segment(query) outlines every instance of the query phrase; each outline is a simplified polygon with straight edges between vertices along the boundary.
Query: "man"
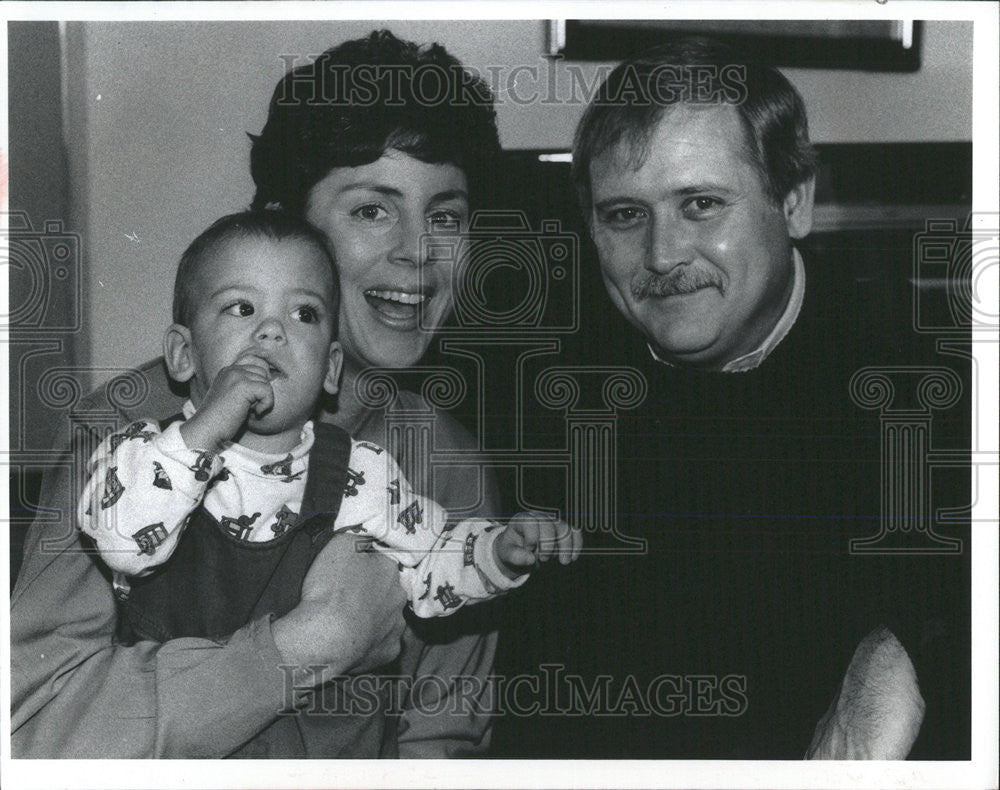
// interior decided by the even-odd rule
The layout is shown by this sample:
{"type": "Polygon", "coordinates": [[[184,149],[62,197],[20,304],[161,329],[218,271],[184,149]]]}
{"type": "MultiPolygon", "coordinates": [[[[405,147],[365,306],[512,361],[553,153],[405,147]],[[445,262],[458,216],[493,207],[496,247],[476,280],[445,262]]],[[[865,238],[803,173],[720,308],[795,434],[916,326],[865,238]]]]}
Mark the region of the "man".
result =
{"type": "MultiPolygon", "coordinates": [[[[909,338],[908,292],[888,288],[889,275],[857,276],[848,257],[809,268],[793,244],[811,232],[816,164],[802,99],[778,71],[746,63],[718,41],[686,37],[617,66],[602,86],[577,127],[572,173],[608,294],[617,309],[643,337],[623,344],[613,327],[590,331],[585,348],[591,359],[623,361],[641,371],[650,387],[643,405],[618,421],[618,529],[647,542],[644,556],[592,556],[571,571],[559,592],[538,590],[539,596],[566,595],[585,620],[551,630],[555,637],[541,649],[529,638],[526,662],[559,661],[582,692],[568,699],[588,716],[563,719],[545,757],[568,751],[592,756],[768,758],[906,756],[923,714],[910,660],[927,704],[926,724],[912,755],[953,758],[968,754],[968,551],[956,556],[850,555],[850,541],[879,531],[880,462],[877,420],[853,403],[848,392],[852,373],[868,365],[927,364],[927,353],[909,338]],[[861,708],[879,711],[853,733],[839,729],[861,708]],[[588,706],[603,682],[609,691],[607,709],[588,706]],[[873,685],[872,698],[852,696],[873,685]]],[[[954,421],[956,436],[969,433],[962,408],[954,421]]]]}
{"type": "MultiPolygon", "coordinates": [[[[668,363],[726,372],[757,367],[793,324],[803,296],[803,264],[793,252],[790,240],[803,238],[811,230],[816,156],[809,143],[803,101],[786,82],[779,102],[749,81],[744,90],[704,92],[705,102],[678,102],[665,109],[653,90],[634,104],[608,108],[596,100],[578,129],[574,157],[574,178],[598,253],[606,286],[615,306],[648,337],[652,352],[668,363]]],[[[686,89],[686,77],[675,87],[672,72],[665,72],[663,92],[686,89]]],[[[604,89],[615,92],[613,75],[604,89]]],[[[625,76],[636,72],[627,65],[620,73],[625,76]]],[[[656,79],[654,63],[649,76],[656,79]]]]}

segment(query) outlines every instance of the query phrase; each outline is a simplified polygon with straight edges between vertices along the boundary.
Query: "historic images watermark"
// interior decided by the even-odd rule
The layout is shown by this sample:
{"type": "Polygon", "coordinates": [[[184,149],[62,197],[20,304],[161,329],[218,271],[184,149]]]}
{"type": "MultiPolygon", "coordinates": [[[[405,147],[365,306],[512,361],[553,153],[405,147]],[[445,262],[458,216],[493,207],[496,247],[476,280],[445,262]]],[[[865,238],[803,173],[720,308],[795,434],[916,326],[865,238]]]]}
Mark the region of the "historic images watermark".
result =
{"type": "MultiPolygon", "coordinates": [[[[296,679],[302,672],[302,668],[284,665],[280,667],[284,678],[284,714],[312,716],[366,716],[385,711],[394,716],[409,711],[428,716],[498,716],[661,717],[739,717],[747,711],[749,703],[747,678],[742,675],[660,674],[642,681],[633,675],[599,675],[589,678],[567,672],[562,664],[541,664],[533,674],[476,676],[460,675],[446,677],[428,676],[364,675],[336,676],[315,687],[313,679],[299,684],[296,679]]],[[[311,670],[319,675],[323,668],[316,666],[311,670]]]]}
{"type": "Polygon", "coordinates": [[[599,89],[613,69],[609,63],[588,67],[578,63],[564,63],[561,55],[542,58],[534,63],[477,66],[455,64],[449,67],[434,62],[415,66],[402,64],[356,65],[333,62],[323,55],[283,54],[278,57],[289,77],[279,85],[276,103],[289,106],[302,102],[310,105],[401,106],[405,103],[402,85],[424,107],[483,105],[569,105],[583,107],[594,102],[616,106],[667,105],[681,102],[697,104],[740,104],[747,98],[746,67],[741,64],[707,65],[683,65],[661,64],[642,74],[634,67],[626,68],[618,85],[609,95],[598,96],[599,89]],[[477,82],[488,86],[493,97],[486,96],[474,86],[477,82]]]}

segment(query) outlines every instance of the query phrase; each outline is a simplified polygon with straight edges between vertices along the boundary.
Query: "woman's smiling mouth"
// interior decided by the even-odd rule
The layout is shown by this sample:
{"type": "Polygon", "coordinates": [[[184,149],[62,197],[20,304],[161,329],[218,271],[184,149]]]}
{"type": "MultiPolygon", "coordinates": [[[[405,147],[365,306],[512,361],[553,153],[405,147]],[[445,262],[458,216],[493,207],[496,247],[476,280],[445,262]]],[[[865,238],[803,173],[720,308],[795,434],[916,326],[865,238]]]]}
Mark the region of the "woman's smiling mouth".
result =
{"type": "Polygon", "coordinates": [[[419,312],[424,304],[434,295],[427,292],[415,292],[376,288],[369,288],[364,291],[364,296],[369,305],[376,311],[381,318],[387,319],[391,326],[408,329],[415,327],[419,312]]]}

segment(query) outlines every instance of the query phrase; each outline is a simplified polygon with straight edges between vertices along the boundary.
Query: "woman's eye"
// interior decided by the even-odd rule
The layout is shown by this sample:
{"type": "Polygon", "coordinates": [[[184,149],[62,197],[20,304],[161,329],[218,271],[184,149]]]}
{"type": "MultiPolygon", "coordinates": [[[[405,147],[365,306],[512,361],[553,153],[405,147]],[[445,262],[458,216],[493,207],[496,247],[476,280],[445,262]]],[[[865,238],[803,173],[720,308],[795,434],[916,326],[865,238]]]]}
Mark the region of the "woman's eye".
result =
{"type": "Polygon", "coordinates": [[[428,216],[428,221],[431,228],[440,231],[459,231],[464,221],[464,214],[453,210],[436,210],[428,216]]]}
{"type": "Polygon", "coordinates": [[[354,210],[352,214],[360,219],[371,222],[376,221],[388,216],[388,212],[383,207],[378,204],[373,203],[363,205],[354,210]]]}
{"type": "Polygon", "coordinates": [[[254,311],[253,305],[247,302],[241,301],[232,304],[225,308],[224,313],[235,316],[242,317],[246,317],[252,315],[254,311]]]}
{"type": "Polygon", "coordinates": [[[294,315],[297,320],[303,323],[311,324],[319,322],[319,313],[316,308],[309,306],[298,307],[294,312],[294,315]]]}

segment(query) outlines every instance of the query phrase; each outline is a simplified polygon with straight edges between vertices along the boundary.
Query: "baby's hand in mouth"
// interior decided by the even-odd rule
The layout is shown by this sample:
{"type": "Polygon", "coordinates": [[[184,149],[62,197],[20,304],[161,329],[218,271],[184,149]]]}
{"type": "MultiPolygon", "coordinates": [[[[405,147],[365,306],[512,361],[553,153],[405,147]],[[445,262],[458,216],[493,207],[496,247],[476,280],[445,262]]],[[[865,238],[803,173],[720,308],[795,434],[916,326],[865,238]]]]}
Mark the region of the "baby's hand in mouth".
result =
{"type": "Polygon", "coordinates": [[[283,371],[263,354],[256,351],[247,351],[240,355],[234,364],[249,366],[259,369],[261,373],[269,382],[276,378],[285,376],[283,371]]]}

